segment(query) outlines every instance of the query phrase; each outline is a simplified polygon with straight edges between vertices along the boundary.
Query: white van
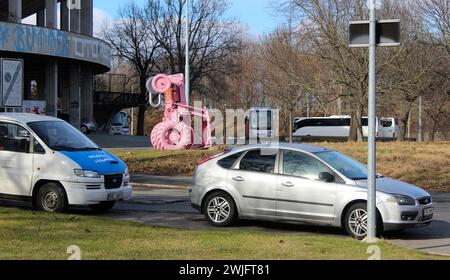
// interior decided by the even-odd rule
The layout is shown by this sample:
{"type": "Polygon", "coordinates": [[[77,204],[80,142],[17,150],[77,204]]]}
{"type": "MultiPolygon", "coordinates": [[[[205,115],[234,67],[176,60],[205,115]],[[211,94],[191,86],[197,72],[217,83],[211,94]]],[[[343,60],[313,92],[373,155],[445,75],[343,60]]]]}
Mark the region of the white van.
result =
{"type": "Polygon", "coordinates": [[[0,113],[0,199],[30,201],[37,209],[49,212],[63,212],[71,205],[88,205],[95,211],[104,212],[110,210],[116,201],[123,200],[130,198],[132,191],[128,169],[123,161],[111,154],[101,149],[78,130],[64,121],[56,118],[31,114],[0,113]]]}
{"type": "Polygon", "coordinates": [[[398,139],[400,132],[399,123],[398,119],[394,118],[382,118],[380,121],[380,133],[379,137],[383,139],[398,139]]]}

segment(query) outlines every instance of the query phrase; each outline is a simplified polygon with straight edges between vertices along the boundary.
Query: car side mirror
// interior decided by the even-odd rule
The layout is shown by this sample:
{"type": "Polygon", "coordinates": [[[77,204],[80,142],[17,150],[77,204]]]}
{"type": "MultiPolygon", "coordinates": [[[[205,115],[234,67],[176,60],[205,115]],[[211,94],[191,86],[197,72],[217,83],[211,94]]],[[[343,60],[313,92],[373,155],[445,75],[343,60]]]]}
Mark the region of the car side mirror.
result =
{"type": "Polygon", "coordinates": [[[335,176],[328,172],[321,172],[319,175],[319,179],[323,181],[328,182],[330,183],[335,181],[335,176]]]}

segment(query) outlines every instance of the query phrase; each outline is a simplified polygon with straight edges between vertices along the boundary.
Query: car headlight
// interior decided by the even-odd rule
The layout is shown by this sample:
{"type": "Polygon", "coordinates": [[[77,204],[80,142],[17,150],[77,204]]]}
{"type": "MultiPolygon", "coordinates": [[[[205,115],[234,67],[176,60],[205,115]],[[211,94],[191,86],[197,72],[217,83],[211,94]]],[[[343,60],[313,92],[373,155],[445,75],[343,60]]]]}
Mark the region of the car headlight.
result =
{"type": "Polygon", "coordinates": [[[392,194],[396,201],[399,205],[405,205],[412,206],[416,205],[416,200],[413,198],[409,196],[397,194],[392,194]]]}
{"type": "Polygon", "coordinates": [[[75,169],[74,172],[75,175],[79,177],[92,178],[99,178],[101,177],[99,173],[98,172],[89,170],[75,169]]]}
{"type": "Polygon", "coordinates": [[[129,171],[128,167],[127,167],[124,172],[125,177],[129,176],[129,171]]]}

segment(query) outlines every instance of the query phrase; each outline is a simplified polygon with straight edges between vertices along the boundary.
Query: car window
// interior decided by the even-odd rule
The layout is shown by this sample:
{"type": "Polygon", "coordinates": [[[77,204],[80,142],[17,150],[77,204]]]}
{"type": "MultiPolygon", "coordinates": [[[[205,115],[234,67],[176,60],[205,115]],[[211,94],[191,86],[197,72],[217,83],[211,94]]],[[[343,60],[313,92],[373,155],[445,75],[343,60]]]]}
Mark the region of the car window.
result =
{"type": "Polygon", "coordinates": [[[240,158],[243,153],[244,152],[239,152],[241,153],[236,153],[226,157],[218,162],[219,166],[220,166],[226,169],[231,169],[239,158],[240,158]]]}
{"type": "Polygon", "coordinates": [[[325,172],[331,173],[330,169],[321,162],[315,158],[302,152],[290,151],[285,150],[283,153],[283,174],[289,176],[303,177],[314,180],[318,180],[320,173],[325,172]]]}
{"type": "Polygon", "coordinates": [[[28,153],[30,144],[30,133],[24,128],[16,124],[0,123],[0,151],[6,151],[22,153],[28,153]]]}
{"type": "Polygon", "coordinates": [[[276,159],[277,151],[273,150],[258,149],[256,150],[252,150],[247,152],[246,154],[241,160],[239,164],[239,170],[256,172],[273,173],[275,168],[276,159]]]}

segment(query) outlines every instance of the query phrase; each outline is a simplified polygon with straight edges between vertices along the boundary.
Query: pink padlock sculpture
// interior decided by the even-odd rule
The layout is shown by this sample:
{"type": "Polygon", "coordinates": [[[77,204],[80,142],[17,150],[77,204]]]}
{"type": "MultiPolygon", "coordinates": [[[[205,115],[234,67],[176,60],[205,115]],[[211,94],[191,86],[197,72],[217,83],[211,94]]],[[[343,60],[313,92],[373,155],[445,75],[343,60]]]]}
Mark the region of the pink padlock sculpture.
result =
{"type": "Polygon", "coordinates": [[[147,85],[147,89],[150,95],[150,104],[154,107],[159,107],[162,102],[162,95],[164,95],[164,108],[165,108],[163,121],[155,126],[151,133],[151,142],[154,148],[158,150],[176,150],[202,148],[210,148],[212,144],[210,120],[210,116],[206,107],[199,108],[191,107],[186,101],[185,83],[183,74],[170,75],[160,74],[148,80],[147,85]],[[201,118],[201,128],[194,130],[192,125],[194,118],[201,118]],[[158,104],[153,104],[153,97],[152,90],[158,94],[158,104]]]}

